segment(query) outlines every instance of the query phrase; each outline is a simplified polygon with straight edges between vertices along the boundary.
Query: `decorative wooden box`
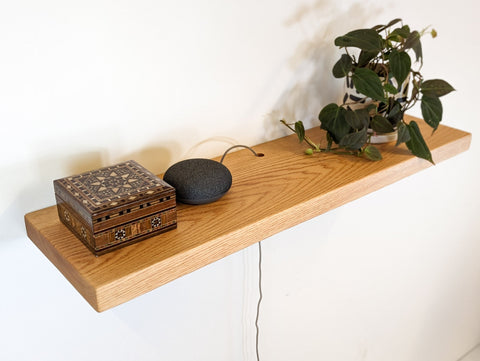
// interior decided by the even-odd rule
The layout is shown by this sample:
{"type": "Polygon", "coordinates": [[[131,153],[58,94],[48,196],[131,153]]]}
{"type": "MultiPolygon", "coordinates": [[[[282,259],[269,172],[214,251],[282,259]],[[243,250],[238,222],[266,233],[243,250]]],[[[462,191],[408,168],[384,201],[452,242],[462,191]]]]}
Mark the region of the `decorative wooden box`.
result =
{"type": "Polygon", "coordinates": [[[60,179],[54,181],[54,188],[59,218],[96,256],[165,231],[176,228],[177,222],[175,189],[134,161],[130,160],[119,164],[60,179]]]}

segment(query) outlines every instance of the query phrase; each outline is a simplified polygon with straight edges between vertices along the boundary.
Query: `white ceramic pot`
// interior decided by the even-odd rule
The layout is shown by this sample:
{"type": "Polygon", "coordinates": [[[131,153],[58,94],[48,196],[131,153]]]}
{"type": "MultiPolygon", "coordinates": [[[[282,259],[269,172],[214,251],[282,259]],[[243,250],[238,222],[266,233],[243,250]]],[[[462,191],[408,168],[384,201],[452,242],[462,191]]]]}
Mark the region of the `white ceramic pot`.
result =
{"type": "Polygon", "coordinates": [[[375,132],[371,129],[368,129],[368,133],[371,134],[370,141],[371,144],[377,144],[386,143],[390,142],[397,141],[398,136],[397,129],[393,132],[387,133],[381,133],[375,132]]]}

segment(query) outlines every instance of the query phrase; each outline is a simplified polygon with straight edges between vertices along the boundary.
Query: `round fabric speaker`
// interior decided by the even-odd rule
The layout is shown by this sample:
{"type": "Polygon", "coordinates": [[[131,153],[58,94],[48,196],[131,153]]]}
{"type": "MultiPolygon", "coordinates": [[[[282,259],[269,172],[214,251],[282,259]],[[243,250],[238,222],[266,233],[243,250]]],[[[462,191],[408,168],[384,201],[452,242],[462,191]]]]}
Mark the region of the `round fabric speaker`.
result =
{"type": "Polygon", "coordinates": [[[179,202],[190,204],[204,204],[216,201],[224,195],[230,188],[232,184],[232,176],[228,168],[219,162],[208,159],[197,158],[184,160],[177,163],[168,168],[163,177],[164,181],[176,189],[176,197],[179,202]]]}

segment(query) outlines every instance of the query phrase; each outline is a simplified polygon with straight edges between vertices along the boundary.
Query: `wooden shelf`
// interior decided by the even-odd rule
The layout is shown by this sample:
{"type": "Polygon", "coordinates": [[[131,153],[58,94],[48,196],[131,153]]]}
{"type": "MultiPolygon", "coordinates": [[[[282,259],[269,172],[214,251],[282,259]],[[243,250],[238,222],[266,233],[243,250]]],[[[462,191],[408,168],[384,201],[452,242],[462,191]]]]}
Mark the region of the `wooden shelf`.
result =
{"type": "MultiPolygon", "coordinates": [[[[226,196],[214,203],[198,206],[178,205],[178,229],[165,233],[101,256],[96,257],[59,222],[55,205],[24,215],[28,236],[92,306],[96,310],[101,312],[141,295],[175,279],[249,246],[266,238],[399,180],[430,166],[429,162],[413,157],[404,146],[394,147],[394,143],[379,145],[384,159],[379,162],[372,162],[358,157],[327,154],[308,156],[303,155],[304,145],[297,142],[296,134],[255,146],[255,151],[264,153],[265,157],[255,158],[247,149],[229,154],[224,162],[233,175],[233,186],[226,196]]],[[[468,150],[472,134],[441,125],[432,137],[429,129],[421,127],[436,163],[468,150]]],[[[313,139],[324,139],[317,126],[306,133],[313,139]]]]}

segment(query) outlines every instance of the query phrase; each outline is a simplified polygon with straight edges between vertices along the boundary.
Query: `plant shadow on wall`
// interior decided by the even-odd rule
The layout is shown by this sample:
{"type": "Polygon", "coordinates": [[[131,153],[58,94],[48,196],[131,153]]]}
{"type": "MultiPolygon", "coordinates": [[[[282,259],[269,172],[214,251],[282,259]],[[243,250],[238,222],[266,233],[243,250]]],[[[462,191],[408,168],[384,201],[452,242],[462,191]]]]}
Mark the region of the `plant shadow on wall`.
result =
{"type": "Polygon", "coordinates": [[[269,136],[276,138],[285,134],[278,125],[278,120],[282,118],[295,120],[302,119],[308,128],[318,125],[317,115],[323,104],[340,100],[343,92],[343,84],[331,76],[331,68],[338,57],[338,51],[332,45],[336,34],[346,32],[351,27],[362,27],[371,19],[373,13],[378,15],[383,11],[382,7],[366,2],[352,4],[346,7],[333,0],[321,0],[311,4],[299,6],[292,16],[285,20],[285,25],[301,33],[303,39],[296,48],[288,63],[292,76],[287,88],[280,96],[273,107],[272,111],[264,119],[265,129],[269,136]]]}
{"type": "Polygon", "coordinates": [[[346,34],[335,38],[334,44],[345,51],[334,65],[332,71],[334,78],[346,78],[347,90],[340,105],[330,103],[322,108],[318,117],[321,123],[321,128],[326,131],[327,146],[316,144],[306,136],[303,121],[288,124],[284,119],[280,121],[298,135],[300,142],[305,142],[311,147],[305,152],[310,155],[316,152],[331,152],[361,156],[374,161],[382,160],[381,152],[372,144],[396,140],[396,146],[404,143],[413,155],[434,163],[429,149],[415,120],[408,121],[403,115],[419,101],[424,121],[435,131],[442,119],[443,108],[439,98],[455,90],[449,83],[441,79],[425,80],[420,72],[423,64],[423,55],[421,41],[422,35],[429,34],[434,38],[437,34],[434,29],[413,30],[400,19],[394,19],[387,24],[350,31],[346,34]]]}

